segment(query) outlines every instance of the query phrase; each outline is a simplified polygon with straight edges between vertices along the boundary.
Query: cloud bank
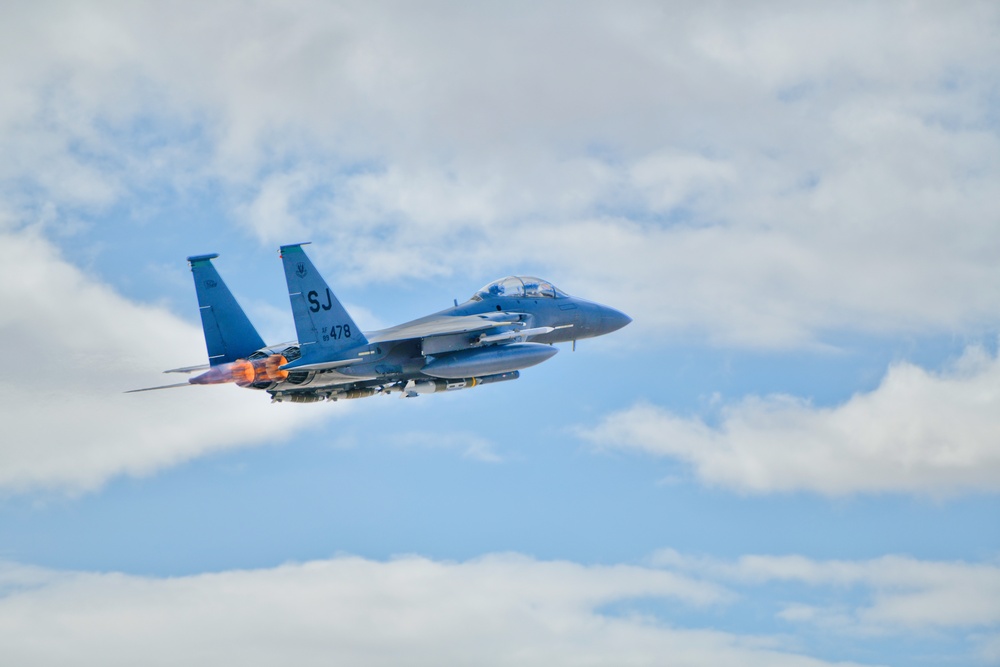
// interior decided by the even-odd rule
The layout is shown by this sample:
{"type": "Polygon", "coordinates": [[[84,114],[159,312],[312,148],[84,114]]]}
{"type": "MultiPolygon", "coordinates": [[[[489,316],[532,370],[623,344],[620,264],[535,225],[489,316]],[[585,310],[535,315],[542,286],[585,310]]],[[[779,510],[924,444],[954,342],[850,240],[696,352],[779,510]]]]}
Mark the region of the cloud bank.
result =
{"type": "Polygon", "coordinates": [[[804,400],[788,396],[749,397],[721,408],[718,424],[711,425],[701,418],[681,417],[655,405],[641,404],[610,415],[594,428],[581,431],[581,436],[600,446],[640,451],[684,461],[701,482],[749,493],[806,491],[835,496],[857,493],[899,492],[941,495],[977,491],[998,492],[1000,482],[1000,358],[973,347],[943,373],[932,373],[907,362],[893,365],[875,391],[857,394],[837,407],[817,407],[804,400]]]}
{"type": "Polygon", "coordinates": [[[4,364],[8,379],[0,385],[0,402],[4,407],[4,435],[0,453],[0,491],[56,489],[74,492],[96,488],[115,474],[143,475],[220,449],[281,440],[300,429],[315,424],[331,411],[285,410],[280,406],[268,406],[266,394],[239,390],[234,387],[187,387],[125,396],[122,391],[184,380],[181,376],[162,376],[161,370],[204,362],[206,355],[201,331],[160,308],[133,303],[91,279],[65,261],[48,241],[32,230],[0,231],[0,244],[6,252],[0,268],[0,329],[7,353],[4,364]]]}
{"type": "Polygon", "coordinates": [[[779,613],[780,617],[791,622],[811,624],[837,632],[860,634],[906,633],[945,628],[996,628],[1000,623],[1000,567],[995,563],[932,562],[901,556],[888,556],[866,561],[819,561],[799,556],[745,556],[735,561],[688,556],[669,549],[657,553],[650,561],[658,566],[738,586],[757,586],[778,582],[790,582],[813,588],[859,588],[866,592],[866,601],[853,608],[787,603],[779,613]]]}
{"type": "MultiPolygon", "coordinates": [[[[587,566],[564,561],[540,561],[514,554],[491,555],[464,562],[440,562],[413,556],[382,562],[347,556],[262,570],[234,571],[161,579],[112,573],[56,572],[10,564],[0,566],[0,657],[5,663],[42,665],[217,664],[219,654],[245,665],[347,663],[357,665],[473,664],[496,665],[606,664],[655,665],[668,658],[675,666],[726,664],[817,667],[831,663],[809,657],[779,636],[752,635],[671,625],[648,613],[604,613],[606,606],[645,598],[682,613],[712,610],[717,614],[740,599],[736,591],[790,580],[810,590],[847,584],[857,586],[877,600],[846,612],[870,633],[889,627],[895,632],[917,636],[929,627],[961,637],[970,632],[995,632],[1000,621],[996,594],[1000,573],[996,565],[924,562],[901,557],[857,562],[825,562],[796,557],[748,557],[735,561],[708,561],[666,551],[656,555],[657,566],[587,566]]],[[[777,609],[761,609],[778,623],[816,623],[836,636],[857,638],[856,628],[822,624],[822,610],[786,604],[777,609]]]]}
{"type": "Polygon", "coordinates": [[[889,333],[995,327],[1000,320],[1000,252],[994,185],[1000,178],[1000,142],[995,114],[995,82],[1000,74],[1000,9],[993,3],[844,3],[831,10],[780,2],[749,7],[739,3],[520,4],[515,12],[488,6],[301,2],[279,6],[242,3],[82,6],[36,3],[14,9],[0,30],[7,57],[0,60],[0,82],[8,93],[0,118],[0,179],[30,208],[46,201],[60,210],[90,209],[140,198],[151,187],[182,194],[210,186],[238,226],[267,245],[309,235],[353,281],[395,281],[479,270],[483,280],[502,270],[545,271],[568,289],[616,304],[635,317],[634,331],[704,336],[717,342],[764,346],[810,343],[830,330],[889,333]]]}

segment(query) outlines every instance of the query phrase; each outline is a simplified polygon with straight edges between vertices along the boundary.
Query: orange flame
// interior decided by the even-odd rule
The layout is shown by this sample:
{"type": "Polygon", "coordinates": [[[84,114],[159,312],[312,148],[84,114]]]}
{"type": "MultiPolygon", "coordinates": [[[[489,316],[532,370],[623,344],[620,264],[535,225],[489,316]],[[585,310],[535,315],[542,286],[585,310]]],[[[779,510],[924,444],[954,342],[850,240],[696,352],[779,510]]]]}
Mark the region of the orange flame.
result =
{"type": "Polygon", "coordinates": [[[214,367],[208,371],[190,380],[191,384],[219,384],[233,382],[242,387],[246,387],[258,382],[280,382],[285,380],[289,373],[279,367],[287,363],[286,358],[278,353],[263,359],[259,359],[252,362],[242,359],[238,359],[232,362],[214,367]]]}
{"type": "Polygon", "coordinates": [[[255,382],[280,382],[285,380],[288,376],[288,371],[283,370],[279,367],[287,363],[287,359],[283,356],[279,354],[273,354],[265,359],[253,361],[253,366],[255,374],[255,382]]]}
{"type": "Polygon", "coordinates": [[[256,374],[252,363],[245,360],[239,359],[231,363],[230,373],[233,381],[238,385],[243,387],[248,386],[254,382],[256,374]]]}
{"type": "Polygon", "coordinates": [[[202,374],[189,380],[193,384],[218,384],[234,382],[241,386],[249,386],[254,380],[255,374],[253,364],[240,358],[232,362],[214,367],[202,374]]]}

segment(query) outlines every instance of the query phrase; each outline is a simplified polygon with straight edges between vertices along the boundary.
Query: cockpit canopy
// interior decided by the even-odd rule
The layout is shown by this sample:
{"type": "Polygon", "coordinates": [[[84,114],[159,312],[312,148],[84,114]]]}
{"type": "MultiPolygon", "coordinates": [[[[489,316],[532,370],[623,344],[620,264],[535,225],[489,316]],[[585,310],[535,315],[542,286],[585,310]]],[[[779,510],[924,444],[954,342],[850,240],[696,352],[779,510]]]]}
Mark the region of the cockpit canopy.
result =
{"type": "Polygon", "coordinates": [[[535,277],[525,276],[508,276],[486,285],[472,296],[472,300],[479,301],[486,299],[501,297],[540,298],[556,298],[569,296],[548,282],[535,277]]]}

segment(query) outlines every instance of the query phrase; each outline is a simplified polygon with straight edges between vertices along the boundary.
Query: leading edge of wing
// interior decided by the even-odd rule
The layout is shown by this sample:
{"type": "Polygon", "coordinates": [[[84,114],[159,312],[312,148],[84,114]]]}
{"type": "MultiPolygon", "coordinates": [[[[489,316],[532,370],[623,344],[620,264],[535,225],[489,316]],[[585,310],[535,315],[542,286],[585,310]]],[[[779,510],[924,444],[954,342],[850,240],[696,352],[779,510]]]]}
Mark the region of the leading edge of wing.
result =
{"type": "Polygon", "coordinates": [[[369,343],[388,342],[453,334],[468,333],[517,323],[520,318],[509,313],[502,313],[503,317],[494,319],[499,313],[495,313],[493,318],[482,315],[452,316],[444,316],[422,319],[373,332],[368,334],[369,343]]]}

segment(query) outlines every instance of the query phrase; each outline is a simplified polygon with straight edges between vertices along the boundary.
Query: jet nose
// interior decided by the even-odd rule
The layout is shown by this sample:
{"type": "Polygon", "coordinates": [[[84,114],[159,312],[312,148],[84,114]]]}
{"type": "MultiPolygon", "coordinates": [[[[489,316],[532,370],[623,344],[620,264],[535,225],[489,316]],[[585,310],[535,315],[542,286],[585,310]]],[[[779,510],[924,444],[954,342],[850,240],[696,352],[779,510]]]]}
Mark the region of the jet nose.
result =
{"type": "Polygon", "coordinates": [[[601,333],[609,333],[622,328],[632,322],[632,318],[617,310],[603,305],[600,309],[601,333]]]}

